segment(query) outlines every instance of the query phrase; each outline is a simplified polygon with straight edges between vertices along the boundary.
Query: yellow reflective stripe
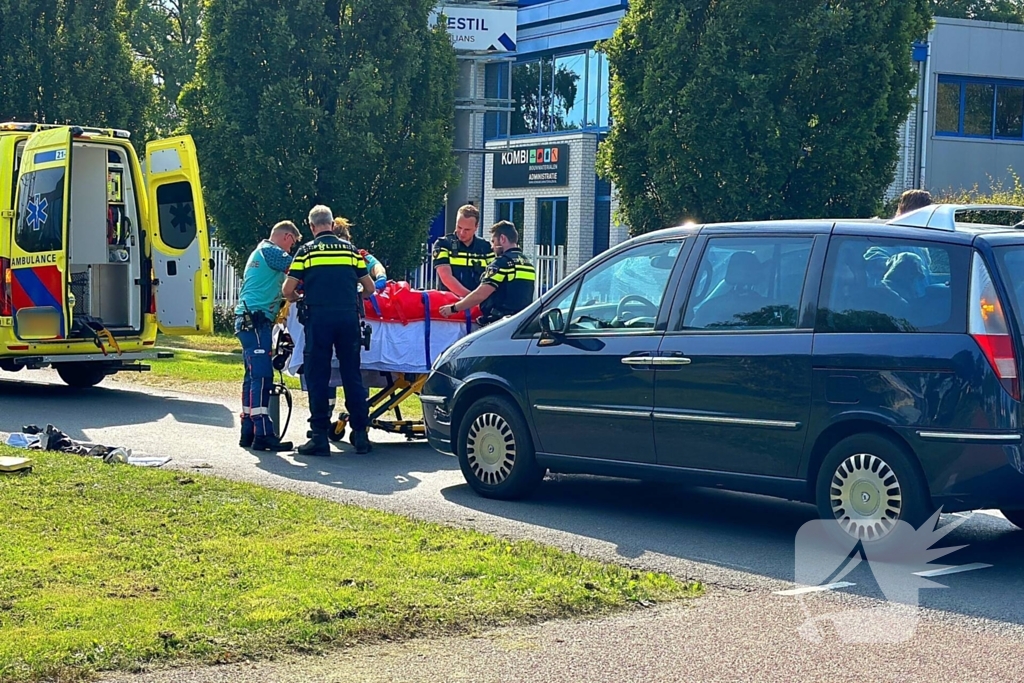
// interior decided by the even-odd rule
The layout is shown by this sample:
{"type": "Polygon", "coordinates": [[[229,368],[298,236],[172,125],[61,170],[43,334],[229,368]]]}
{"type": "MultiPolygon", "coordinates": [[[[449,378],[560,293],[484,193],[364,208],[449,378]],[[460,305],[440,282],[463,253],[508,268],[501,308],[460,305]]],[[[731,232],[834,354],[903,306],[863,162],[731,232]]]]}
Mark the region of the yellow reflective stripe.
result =
{"type": "Polygon", "coordinates": [[[365,269],[365,260],[350,254],[340,254],[318,253],[310,255],[309,260],[309,267],[322,266],[347,266],[358,267],[361,260],[363,269],[365,269]]]}
{"type": "Polygon", "coordinates": [[[440,248],[435,252],[434,259],[449,258],[450,254],[448,249],[440,248]]]}
{"type": "Polygon", "coordinates": [[[506,281],[509,274],[503,271],[500,271],[489,275],[485,278],[484,282],[491,282],[500,283],[506,281]]]}
{"type": "Polygon", "coordinates": [[[306,267],[305,260],[295,259],[290,266],[288,272],[290,273],[303,271],[306,267]]]}
{"type": "Polygon", "coordinates": [[[467,257],[457,256],[450,256],[449,261],[451,265],[462,266],[469,266],[471,261],[467,257]]]}
{"type": "Polygon", "coordinates": [[[536,279],[536,274],[534,268],[517,268],[515,272],[514,279],[519,280],[532,281],[536,279]]]}

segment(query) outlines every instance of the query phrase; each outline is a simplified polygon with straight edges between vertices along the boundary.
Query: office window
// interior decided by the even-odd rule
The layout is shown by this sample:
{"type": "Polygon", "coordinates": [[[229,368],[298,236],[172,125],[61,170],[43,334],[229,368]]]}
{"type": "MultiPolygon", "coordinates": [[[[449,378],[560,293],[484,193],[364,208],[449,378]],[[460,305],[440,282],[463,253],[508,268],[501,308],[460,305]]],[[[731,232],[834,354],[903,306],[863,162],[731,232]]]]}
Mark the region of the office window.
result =
{"type": "Polygon", "coordinates": [[[1024,140],[1024,81],[1004,81],[992,79],[971,79],[940,75],[937,92],[935,134],[942,136],[977,137],[995,139],[1024,140]]]}
{"type": "Polygon", "coordinates": [[[496,218],[495,222],[504,220],[512,222],[519,231],[521,236],[524,229],[525,200],[521,199],[513,199],[509,200],[495,200],[495,214],[496,218]]]}
{"type": "MultiPolygon", "coordinates": [[[[607,57],[592,50],[582,52],[550,56],[539,60],[516,64],[511,70],[511,96],[513,103],[510,131],[511,136],[589,128],[606,128],[610,126],[609,102],[609,74],[607,57]]],[[[497,129],[492,125],[487,132],[497,129]]]]}
{"type": "Polygon", "coordinates": [[[585,99],[587,72],[587,56],[585,52],[573,55],[556,57],[553,62],[552,83],[551,131],[559,131],[581,129],[585,121],[585,99]]]}
{"type": "Polygon", "coordinates": [[[536,245],[551,247],[567,245],[568,202],[568,198],[547,198],[538,200],[538,212],[536,238],[536,245]]]}
{"type": "MultiPolygon", "coordinates": [[[[496,100],[509,98],[509,85],[510,65],[506,63],[492,63],[486,65],[485,74],[485,97],[496,100]]],[[[492,139],[508,135],[509,116],[502,112],[487,112],[485,116],[485,139],[492,139]]]]}

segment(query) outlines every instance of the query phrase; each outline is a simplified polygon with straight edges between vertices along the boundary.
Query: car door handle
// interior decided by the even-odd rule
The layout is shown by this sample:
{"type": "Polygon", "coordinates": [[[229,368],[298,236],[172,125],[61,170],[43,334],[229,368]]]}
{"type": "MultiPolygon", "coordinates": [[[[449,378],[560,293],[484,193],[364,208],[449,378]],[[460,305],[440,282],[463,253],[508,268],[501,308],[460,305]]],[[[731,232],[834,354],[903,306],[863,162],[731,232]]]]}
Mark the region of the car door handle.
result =
{"type": "Polygon", "coordinates": [[[649,353],[644,353],[627,356],[622,358],[621,363],[633,367],[643,367],[652,366],[656,359],[649,353]]]}
{"type": "Polygon", "coordinates": [[[652,364],[656,366],[683,366],[691,364],[691,359],[683,356],[663,356],[661,357],[656,357],[652,359],[652,364]]]}

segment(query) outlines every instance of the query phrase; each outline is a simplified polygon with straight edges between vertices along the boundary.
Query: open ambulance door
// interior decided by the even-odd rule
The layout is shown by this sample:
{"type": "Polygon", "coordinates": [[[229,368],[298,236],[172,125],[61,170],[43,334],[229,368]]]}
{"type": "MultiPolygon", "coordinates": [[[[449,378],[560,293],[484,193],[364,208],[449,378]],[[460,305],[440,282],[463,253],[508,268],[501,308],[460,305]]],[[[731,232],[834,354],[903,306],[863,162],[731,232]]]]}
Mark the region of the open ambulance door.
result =
{"type": "Polygon", "coordinates": [[[208,231],[195,147],[190,135],[149,142],[146,149],[146,179],[150,220],[146,230],[152,249],[156,317],[161,332],[174,335],[213,334],[213,289],[208,231]]]}
{"type": "Polygon", "coordinates": [[[71,132],[66,126],[37,132],[30,136],[24,148],[16,188],[15,206],[16,212],[11,243],[11,259],[8,273],[15,334],[21,340],[41,341],[67,339],[72,323],[73,301],[69,300],[68,231],[70,190],[71,132]]]}

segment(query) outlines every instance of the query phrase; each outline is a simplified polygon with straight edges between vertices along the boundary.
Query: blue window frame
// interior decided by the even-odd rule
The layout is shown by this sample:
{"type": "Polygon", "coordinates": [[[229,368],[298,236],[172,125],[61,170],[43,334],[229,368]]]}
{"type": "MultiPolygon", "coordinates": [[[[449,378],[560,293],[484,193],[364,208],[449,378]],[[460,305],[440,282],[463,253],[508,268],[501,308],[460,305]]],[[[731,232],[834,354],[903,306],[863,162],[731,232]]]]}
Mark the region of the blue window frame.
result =
{"type": "Polygon", "coordinates": [[[1005,140],[1024,140],[1024,81],[972,78],[939,75],[936,99],[935,134],[939,136],[1005,140]]]}
{"type": "MultiPolygon", "coordinates": [[[[610,79],[607,57],[593,50],[576,50],[517,62],[511,70],[511,96],[513,107],[509,129],[504,133],[512,136],[552,133],[574,130],[607,130],[611,126],[610,103],[610,79]]],[[[494,125],[488,131],[496,130],[494,125]]]]}
{"type": "Polygon", "coordinates": [[[568,211],[568,198],[543,198],[538,200],[537,206],[538,214],[537,219],[536,244],[541,246],[554,247],[567,245],[568,211]]]}

